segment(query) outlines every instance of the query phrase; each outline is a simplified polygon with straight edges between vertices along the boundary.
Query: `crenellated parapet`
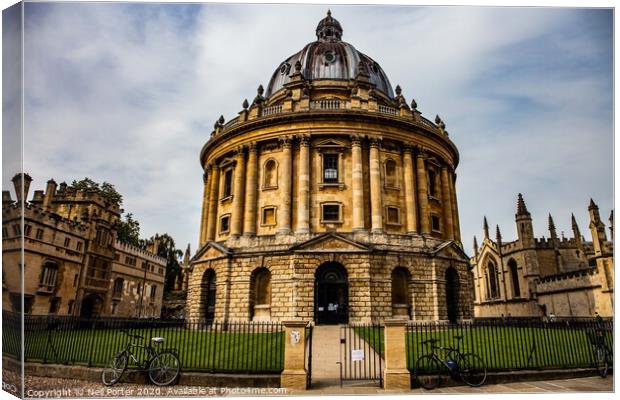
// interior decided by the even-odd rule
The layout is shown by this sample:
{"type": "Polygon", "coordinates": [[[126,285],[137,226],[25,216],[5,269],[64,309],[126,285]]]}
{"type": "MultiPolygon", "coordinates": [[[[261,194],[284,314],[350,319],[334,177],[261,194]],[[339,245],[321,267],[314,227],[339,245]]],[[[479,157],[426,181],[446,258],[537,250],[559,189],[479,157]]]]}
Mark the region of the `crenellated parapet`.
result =
{"type": "Polygon", "coordinates": [[[147,250],[130,244],[120,242],[117,239],[114,243],[115,250],[134,256],[161,266],[165,266],[167,261],[166,258],[162,257],[147,250]]]}

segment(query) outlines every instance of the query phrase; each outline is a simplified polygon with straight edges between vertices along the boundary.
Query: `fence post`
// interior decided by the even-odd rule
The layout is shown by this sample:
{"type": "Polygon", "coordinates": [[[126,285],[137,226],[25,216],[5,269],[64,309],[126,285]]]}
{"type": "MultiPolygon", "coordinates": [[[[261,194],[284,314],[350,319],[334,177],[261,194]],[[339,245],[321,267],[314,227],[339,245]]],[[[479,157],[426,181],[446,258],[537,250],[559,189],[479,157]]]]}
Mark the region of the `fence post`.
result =
{"type": "Polygon", "coordinates": [[[385,366],[383,379],[384,383],[384,389],[410,389],[411,384],[410,375],[406,363],[407,358],[406,349],[405,330],[406,324],[405,320],[392,319],[384,320],[385,329],[384,334],[385,356],[385,366]]]}
{"type": "Polygon", "coordinates": [[[281,374],[281,387],[289,389],[306,390],[307,376],[307,371],[305,367],[305,328],[308,324],[306,321],[285,321],[282,323],[284,327],[285,340],[284,351],[284,369],[281,374]]]}

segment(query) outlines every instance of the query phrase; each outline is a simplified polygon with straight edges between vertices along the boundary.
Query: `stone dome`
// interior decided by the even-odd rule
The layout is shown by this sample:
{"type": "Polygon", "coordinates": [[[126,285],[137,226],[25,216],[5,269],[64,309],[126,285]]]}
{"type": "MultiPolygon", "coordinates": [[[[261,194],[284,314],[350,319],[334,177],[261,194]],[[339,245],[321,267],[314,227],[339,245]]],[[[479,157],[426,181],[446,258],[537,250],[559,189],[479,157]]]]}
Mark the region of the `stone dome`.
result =
{"type": "Polygon", "coordinates": [[[375,85],[376,89],[392,99],[394,95],[391,85],[386,74],[376,61],[359,51],[352,45],[341,40],[343,31],[339,22],[331,16],[332,12],[328,11],[327,16],[318,23],[316,30],[317,40],[308,44],[300,51],[289,57],[279,65],[273,74],[267,87],[266,96],[269,97],[283,88],[290,80],[290,75],[295,72],[295,66],[298,61],[302,67],[300,71],[306,80],[350,80],[354,79],[361,66],[369,76],[370,83],[375,85]]]}

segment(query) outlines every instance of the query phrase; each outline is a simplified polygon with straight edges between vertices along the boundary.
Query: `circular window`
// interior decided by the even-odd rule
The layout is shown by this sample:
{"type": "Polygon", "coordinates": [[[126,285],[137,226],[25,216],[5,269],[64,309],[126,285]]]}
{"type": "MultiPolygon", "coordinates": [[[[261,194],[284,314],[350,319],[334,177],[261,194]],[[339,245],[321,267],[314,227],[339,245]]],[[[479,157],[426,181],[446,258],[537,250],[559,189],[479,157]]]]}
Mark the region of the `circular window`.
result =
{"type": "Polygon", "coordinates": [[[336,60],[336,56],[333,51],[326,51],[323,56],[324,59],[326,63],[331,63],[335,61],[336,60]]]}
{"type": "Polygon", "coordinates": [[[283,63],[280,68],[280,73],[283,74],[283,75],[288,73],[290,69],[290,64],[286,63],[283,63]]]}
{"type": "Polygon", "coordinates": [[[372,65],[372,69],[374,73],[378,73],[379,69],[379,67],[377,63],[375,61],[372,65]]]}

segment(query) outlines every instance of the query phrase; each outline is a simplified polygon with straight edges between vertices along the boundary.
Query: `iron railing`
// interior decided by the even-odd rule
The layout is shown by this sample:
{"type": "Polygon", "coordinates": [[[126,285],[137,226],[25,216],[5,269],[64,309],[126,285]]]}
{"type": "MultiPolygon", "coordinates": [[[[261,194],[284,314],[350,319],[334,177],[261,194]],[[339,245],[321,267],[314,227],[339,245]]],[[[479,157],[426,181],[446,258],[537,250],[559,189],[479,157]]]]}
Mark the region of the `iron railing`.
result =
{"type": "Polygon", "coordinates": [[[473,352],[484,360],[488,371],[501,371],[533,369],[589,368],[595,366],[596,344],[592,338],[594,332],[603,332],[606,346],[613,352],[613,321],[588,318],[579,318],[547,320],[535,319],[487,319],[453,324],[447,323],[414,323],[406,326],[407,367],[414,373],[416,360],[431,350],[421,342],[434,338],[439,339],[438,346],[458,348],[465,353],[473,352]]]}
{"type": "MultiPolygon", "coordinates": [[[[74,365],[102,366],[127,344],[129,339],[123,330],[142,336],[148,341],[153,337],[160,336],[166,338],[161,347],[174,349],[178,352],[183,371],[191,371],[239,373],[278,373],[283,370],[284,354],[284,337],[282,324],[275,322],[237,322],[194,320],[161,320],[106,318],[89,319],[65,316],[27,316],[24,320],[25,361],[74,365]]],[[[15,329],[7,329],[7,322],[16,326],[19,334],[19,314],[3,312],[5,327],[3,331],[3,354],[18,358],[21,345],[16,343],[15,329]]]]}

